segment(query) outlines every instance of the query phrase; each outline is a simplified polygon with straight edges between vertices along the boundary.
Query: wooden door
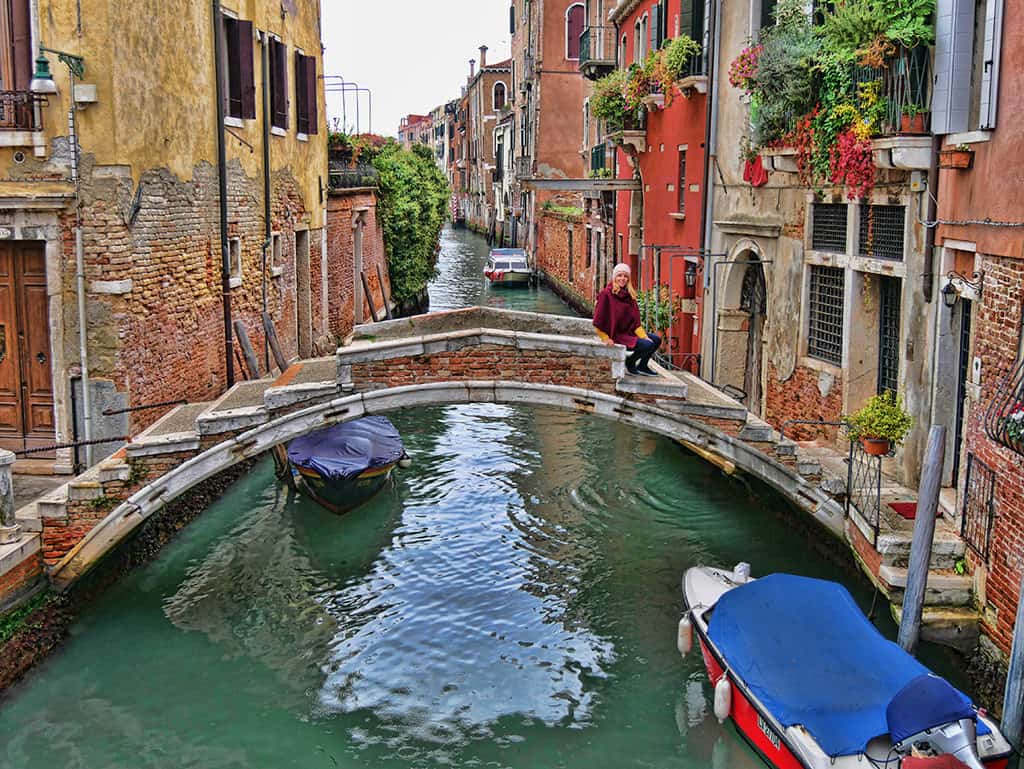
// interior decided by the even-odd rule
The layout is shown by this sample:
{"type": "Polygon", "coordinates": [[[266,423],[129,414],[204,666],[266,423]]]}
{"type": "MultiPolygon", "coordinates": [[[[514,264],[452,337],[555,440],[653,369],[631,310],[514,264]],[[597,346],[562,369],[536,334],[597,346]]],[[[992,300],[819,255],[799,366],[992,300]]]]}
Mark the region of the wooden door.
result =
{"type": "Polygon", "coordinates": [[[45,446],[53,443],[55,439],[51,355],[49,336],[48,303],[44,247],[42,243],[0,243],[0,447],[15,451],[45,446]]]}

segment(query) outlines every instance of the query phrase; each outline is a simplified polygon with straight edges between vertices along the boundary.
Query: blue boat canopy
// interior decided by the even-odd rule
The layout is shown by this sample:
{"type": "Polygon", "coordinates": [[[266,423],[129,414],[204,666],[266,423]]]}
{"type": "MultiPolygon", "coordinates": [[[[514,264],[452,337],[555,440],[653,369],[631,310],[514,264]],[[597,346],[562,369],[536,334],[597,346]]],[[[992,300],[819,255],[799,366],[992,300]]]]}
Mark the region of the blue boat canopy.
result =
{"type": "Polygon", "coordinates": [[[289,443],[287,452],[289,461],[296,466],[316,471],[324,479],[343,480],[352,478],[369,469],[395,463],[405,455],[404,447],[398,431],[386,417],[370,416],[327,428],[296,439],[289,443]]]}
{"type": "MultiPolygon", "coordinates": [[[[922,720],[900,718],[901,704],[909,704],[920,715],[926,699],[932,712],[964,718],[975,716],[969,698],[942,680],[929,675],[929,670],[895,644],[885,639],[863,614],[847,590],[837,583],[776,573],[727,591],[713,608],[708,627],[709,636],[735,674],[783,726],[803,725],[830,757],[863,753],[872,738],[890,733],[887,711],[891,702],[897,712],[893,729],[906,735],[922,720]],[[930,680],[939,680],[946,686],[932,686],[930,680]]],[[[979,721],[979,733],[988,732],[979,721]]]]}

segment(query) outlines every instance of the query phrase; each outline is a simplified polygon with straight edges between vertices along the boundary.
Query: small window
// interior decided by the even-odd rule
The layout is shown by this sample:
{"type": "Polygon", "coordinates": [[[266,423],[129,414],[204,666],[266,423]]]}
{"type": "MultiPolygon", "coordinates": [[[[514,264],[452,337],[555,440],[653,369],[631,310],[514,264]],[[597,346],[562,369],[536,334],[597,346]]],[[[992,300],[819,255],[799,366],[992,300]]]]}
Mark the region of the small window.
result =
{"type": "Polygon", "coordinates": [[[567,268],[568,276],[568,280],[571,284],[573,282],[574,272],[573,236],[574,236],[573,230],[570,226],[568,230],[568,263],[567,268]]]}
{"type": "Polygon", "coordinates": [[[273,233],[271,237],[271,262],[272,266],[277,267],[283,266],[282,238],[280,233],[273,233]]]}
{"type": "Polygon", "coordinates": [[[221,30],[224,59],[220,76],[222,80],[225,116],[237,119],[255,119],[255,92],[253,38],[253,22],[236,19],[222,14],[222,23],[221,30]]]}
{"type": "Polygon", "coordinates": [[[296,51],[295,58],[295,75],[297,130],[300,134],[312,135],[318,133],[317,75],[316,59],[296,51]]]}
{"type": "Polygon", "coordinates": [[[842,350],[844,307],[844,271],[840,268],[812,265],[810,269],[809,302],[808,356],[839,366],[842,366],[842,350]]]}
{"type": "Polygon", "coordinates": [[[506,105],[507,94],[505,84],[501,82],[497,82],[494,86],[493,91],[493,110],[502,110],[506,105]]]}
{"type": "Polygon", "coordinates": [[[566,32],[567,36],[566,53],[567,60],[578,60],[580,56],[581,38],[584,30],[585,20],[585,9],[583,4],[578,3],[570,6],[566,13],[566,32]]]}
{"type": "Polygon", "coordinates": [[[233,288],[241,285],[242,277],[242,255],[241,238],[236,237],[229,239],[229,251],[230,279],[233,288]]]}
{"type": "Polygon", "coordinates": [[[288,104],[287,69],[287,45],[276,39],[271,39],[269,53],[271,71],[270,84],[272,112],[272,126],[283,130],[287,130],[289,108],[288,104]]]}
{"type": "Polygon", "coordinates": [[[902,261],[904,257],[905,221],[905,207],[890,205],[862,205],[860,211],[859,254],[873,258],[902,261]]]}
{"type": "Polygon", "coordinates": [[[847,253],[847,213],[848,209],[846,204],[829,204],[815,203],[812,207],[812,225],[811,248],[818,251],[834,253],[847,253]]]}
{"type": "Polygon", "coordinates": [[[686,150],[679,150],[678,188],[678,213],[685,213],[686,170],[686,150]]]}
{"type": "Polygon", "coordinates": [[[585,262],[585,266],[588,270],[592,265],[593,242],[593,231],[591,227],[587,227],[586,232],[586,243],[585,262]]]}

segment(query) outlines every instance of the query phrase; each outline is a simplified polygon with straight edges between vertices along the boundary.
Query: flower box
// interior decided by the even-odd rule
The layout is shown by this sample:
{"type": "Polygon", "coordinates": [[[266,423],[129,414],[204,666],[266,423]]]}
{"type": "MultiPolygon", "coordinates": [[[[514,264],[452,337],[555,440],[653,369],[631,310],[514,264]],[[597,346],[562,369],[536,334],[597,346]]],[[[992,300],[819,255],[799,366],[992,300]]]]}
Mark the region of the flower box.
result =
{"type": "Polygon", "coordinates": [[[939,154],[939,167],[945,169],[957,169],[966,170],[971,168],[973,164],[974,151],[968,150],[948,149],[950,150],[941,150],[939,154]]]}

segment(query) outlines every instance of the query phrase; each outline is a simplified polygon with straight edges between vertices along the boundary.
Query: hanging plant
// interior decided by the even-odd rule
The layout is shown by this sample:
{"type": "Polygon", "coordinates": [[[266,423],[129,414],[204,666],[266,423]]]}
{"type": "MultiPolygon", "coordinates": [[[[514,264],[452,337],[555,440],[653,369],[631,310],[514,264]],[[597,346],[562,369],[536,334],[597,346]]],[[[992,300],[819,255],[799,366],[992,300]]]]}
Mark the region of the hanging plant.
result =
{"type": "Polygon", "coordinates": [[[749,94],[753,92],[757,74],[758,61],[763,49],[762,45],[747,46],[731,63],[729,70],[729,81],[732,86],[749,94]]]}
{"type": "Polygon", "coordinates": [[[830,172],[832,182],[838,185],[845,185],[848,190],[847,197],[851,200],[866,198],[874,187],[876,169],[874,164],[871,140],[859,137],[857,131],[851,128],[840,134],[835,145],[831,150],[830,172]]]}
{"type": "Polygon", "coordinates": [[[625,87],[628,76],[628,70],[616,70],[595,82],[590,102],[591,115],[606,122],[612,130],[622,129],[632,115],[624,94],[625,87]]]}
{"type": "Polygon", "coordinates": [[[664,63],[666,73],[672,84],[690,74],[691,65],[695,58],[701,54],[702,50],[701,45],[687,35],[683,34],[670,40],[659,53],[664,63]]]}

